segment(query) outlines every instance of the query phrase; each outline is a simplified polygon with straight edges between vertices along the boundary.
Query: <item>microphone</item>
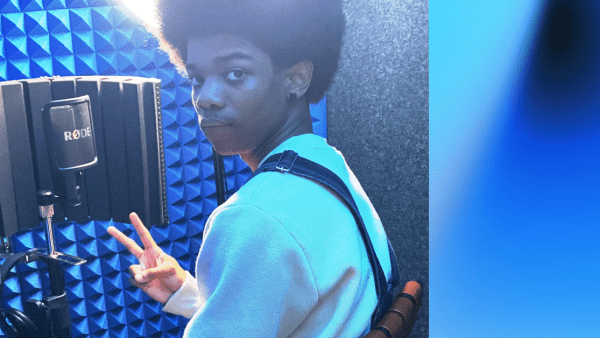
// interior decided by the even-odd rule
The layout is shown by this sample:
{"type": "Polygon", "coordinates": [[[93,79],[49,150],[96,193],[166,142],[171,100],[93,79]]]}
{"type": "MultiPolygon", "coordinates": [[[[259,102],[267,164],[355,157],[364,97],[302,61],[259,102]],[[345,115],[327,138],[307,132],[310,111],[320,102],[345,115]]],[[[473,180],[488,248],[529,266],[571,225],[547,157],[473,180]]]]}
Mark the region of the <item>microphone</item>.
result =
{"type": "Polygon", "coordinates": [[[98,161],[92,119],[89,96],[85,95],[80,97],[68,99],[51,101],[44,106],[42,116],[48,153],[52,169],[63,174],[66,187],[66,201],[70,209],[77,209],[81,204],[80,186],[81,182],[81,171],[96,165],[98,161]]]}

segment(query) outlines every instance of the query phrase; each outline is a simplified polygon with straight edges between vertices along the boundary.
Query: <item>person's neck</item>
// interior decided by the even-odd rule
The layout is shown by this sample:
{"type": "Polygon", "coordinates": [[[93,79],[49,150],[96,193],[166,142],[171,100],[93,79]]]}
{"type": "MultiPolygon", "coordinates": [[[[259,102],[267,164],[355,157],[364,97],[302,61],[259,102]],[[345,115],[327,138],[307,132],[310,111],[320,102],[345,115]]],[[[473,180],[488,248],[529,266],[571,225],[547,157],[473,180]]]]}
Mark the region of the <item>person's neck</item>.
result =
{"type": "Polygon", "coordinates": [[[252,171],[256,170],[263,159],[273,150],[289,138],[300,135],[313,133],[312,122],[310,114],[309,105],[304,102],[299,100],[295,105],[289,107],[289,117],[282,127],[278,132],[272,135],[250,153],[240,154],[240,156],[245,163],[250,167],[252,171]]]}

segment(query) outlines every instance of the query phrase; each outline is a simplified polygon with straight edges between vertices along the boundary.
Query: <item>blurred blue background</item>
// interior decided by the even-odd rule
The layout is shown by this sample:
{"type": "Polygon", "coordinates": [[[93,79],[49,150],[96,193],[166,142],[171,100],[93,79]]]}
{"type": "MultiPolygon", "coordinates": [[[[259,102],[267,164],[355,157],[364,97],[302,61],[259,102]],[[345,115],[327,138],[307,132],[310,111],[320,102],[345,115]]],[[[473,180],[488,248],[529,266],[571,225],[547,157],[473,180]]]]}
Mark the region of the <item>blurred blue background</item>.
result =
{"type": "Polygon", "coordinates": [[[594,1],[468,1],[452,2],[433,0],[430,6],[430,325],[430,337],[600,337],[600,285],[599,212],[600,170],[600,64],[597,59],[599,50],[600,4],[594,1]]]}

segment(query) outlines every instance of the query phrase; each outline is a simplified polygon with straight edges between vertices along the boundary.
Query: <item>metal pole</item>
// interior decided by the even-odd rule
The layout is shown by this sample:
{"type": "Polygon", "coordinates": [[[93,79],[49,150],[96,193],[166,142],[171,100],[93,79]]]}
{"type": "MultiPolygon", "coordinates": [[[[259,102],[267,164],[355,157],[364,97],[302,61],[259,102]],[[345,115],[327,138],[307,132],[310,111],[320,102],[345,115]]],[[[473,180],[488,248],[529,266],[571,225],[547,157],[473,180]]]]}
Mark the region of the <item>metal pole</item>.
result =
{"type": "Polygon", "coordinates": [[[38,204],[40,215],[45,221],[45,229],[47,244],[48,256],[54,256],[56,252],[55,248],[55,244],[52,223],[52,217],[54,214],[54,209],[53,204],[54,196],[52,192],[48,190],[41,190],[37,192],[38,198],[38,204]]]}

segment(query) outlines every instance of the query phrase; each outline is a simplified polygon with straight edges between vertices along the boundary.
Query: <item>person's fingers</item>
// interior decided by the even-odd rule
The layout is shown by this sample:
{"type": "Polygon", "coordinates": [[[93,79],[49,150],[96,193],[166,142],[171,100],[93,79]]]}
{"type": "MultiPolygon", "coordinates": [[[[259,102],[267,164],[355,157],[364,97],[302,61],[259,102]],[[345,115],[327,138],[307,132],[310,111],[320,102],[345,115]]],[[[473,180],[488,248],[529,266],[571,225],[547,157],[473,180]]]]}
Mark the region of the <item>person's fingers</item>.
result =
{"type": "Polygon", "coordinates": [[[133,276],[129,278],[129,280],[130,284],[144,291],[146,291],[148,288],[148,283],[141,283],[137,282],[133,276]]]}
{"type": "Polygon", "coordinates": [[[130,219],[140,238],[146,250],[157,246],[148,230],[144,225],[136,213],[132,212],[129,216],[130,219]]]}
{"type": "Polygon", "coordinates": [[[143,283],[145,282],[144,277],[144,271],[142,266],[138,265],[131,265],[129,268],[130,273],[132,277],[135,281],[139,283],[143,283]]]}
{"type": "Polygon", "coordinates": [[[130,265],[129,269],[131,276],[129,279],[130,283],[135,286],[143,290],[147,287],[150,281],[148,281],[144,280],[143,275],[143,268],[139,265],[130,265]]]}
{"type": "Polygon", "coordinates": [[[139,258],[143,253],[143,249],[139,247],[139,246],[136,242],[125,235],[120,231],[111,225],[107,230],[107,232],[126,247],[130,253],[132,253],[135,257],[139,258]]]}
{"type": "Polygon", "coordinates": [[[166,266],[168,267],[162,267],[150,268],[143,271],[142,274],[143,280],[141,281],[146,281],[150,279],[159,278],[165,278],[170,277],[176,274],[175,268],[171,266],[166,266]]]}
{"type": "MultiPolygon", "coordinates": [[[[130,277],[129,280],[130,284],[140,289],[146,293],[152,292],[155,288],[151,283],[140,283],[136,281],[133,277],[130,277]]],[[[161,303],[165,303],[168,298],[168,296],[165,300],[159,299],[155,299],[161,303]]]]}
{"type": "Polygon", "coordinates": [[[176,274],[175,268],[171,266],[159,267],[145,269],[140,265],[131,265],[129,269],[132,276],[137,283],[147,283],[154,279],[161,278],[165,278],[170,277],[176,274]]]}

